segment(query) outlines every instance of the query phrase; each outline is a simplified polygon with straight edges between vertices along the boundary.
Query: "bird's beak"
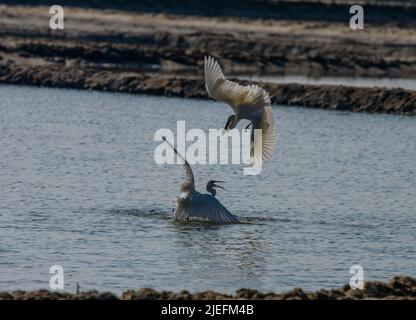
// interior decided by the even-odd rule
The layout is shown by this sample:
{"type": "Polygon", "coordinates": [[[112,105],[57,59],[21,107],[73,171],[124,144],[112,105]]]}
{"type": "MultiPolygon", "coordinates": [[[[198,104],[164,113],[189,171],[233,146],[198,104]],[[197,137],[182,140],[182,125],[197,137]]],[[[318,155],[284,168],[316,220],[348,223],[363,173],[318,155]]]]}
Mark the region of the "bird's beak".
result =
{"type": "Polygon", "coordinates": [[[216,184],[217,183],[224,183],[224,181],[214,181],[214,185],[212,186],[223,189],[224,191],[225,189],[225,188],[216,184]]]}

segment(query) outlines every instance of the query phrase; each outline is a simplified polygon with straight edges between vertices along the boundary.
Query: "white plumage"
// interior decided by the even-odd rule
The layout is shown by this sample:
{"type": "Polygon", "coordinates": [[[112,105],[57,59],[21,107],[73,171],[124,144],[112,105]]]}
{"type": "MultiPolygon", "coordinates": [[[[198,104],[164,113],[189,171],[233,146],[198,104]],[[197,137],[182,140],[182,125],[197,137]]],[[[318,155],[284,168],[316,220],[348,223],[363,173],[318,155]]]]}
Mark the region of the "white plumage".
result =
{"type": "Polygon", "coordinates": [[[212,194],[203,194],[195,190],[195,182],[192,170],[188,162],[183,156],[179,154],[175,147],[168,142],[165,137],[162,138],[184,162],[185,172],[185,179],[181,186],[181,190],[182,194],[177,198],[177,205],[175,211],[175,219],[181,221],[207,221],[221,223],[232,223],[238,222],[237,216],[232,215],[215,197],[216,191],[213,187],[223,188],[215,183],[221,182],[219,181],[209,180],[205,189],[212,194]]]}
{"type": "Polygon", "coordinates": [[[225,127],[226,130],[234,128],[241,119],[245,119],[251,121],[252,129],[262,129],[262,140],[261,145],[252,145],[252,155],[254,159],[254,163],[261,163],[269,159],[272,155],[276,145],[277,139],[276,125],[269,95],[264,89],[256,85],[242,86],[235,82],[226,79],[217,61],[211,57],[205,57],[204,62],[205,86],[209,96],[213,99],[227,103],[233,110],[234,114],[229,117],[225,127]],[[260,152],[255,150],[262,150],[260,152]]]}

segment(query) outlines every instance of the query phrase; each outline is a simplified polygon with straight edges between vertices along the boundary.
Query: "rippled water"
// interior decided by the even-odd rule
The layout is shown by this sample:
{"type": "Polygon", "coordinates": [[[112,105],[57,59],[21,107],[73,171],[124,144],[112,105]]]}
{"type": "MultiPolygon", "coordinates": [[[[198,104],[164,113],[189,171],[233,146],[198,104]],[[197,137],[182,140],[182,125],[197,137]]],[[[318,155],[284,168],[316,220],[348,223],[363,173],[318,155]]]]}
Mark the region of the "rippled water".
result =
{"type": "Polygon", "coordinates": [[[218,197],[233,213],[241,217],[244,223],[232,225],[183,225],[172,222],[172,211],[183,174],[181,166],[173,165],[158,166],[154,162],[154,132],[161,127],[176,129],[176,120],[187,120],[187,128],[200,127],[204,129],[222,127],[231,110],[219,103],[198,100],[25,87],[0,86],[0,290],[48,288],[50,265],[59,264],[65,268],[65,291],[74,291],[78,281],[82,290],[97,289],[119,292],[126,289],[149,286],[161,289],[190,290],[214,289],[229,292],[241,287],[280,291],[300,286],[308,290],[341,286],[350,281],[349,267],[358,263],[364,267],[366,279],[386,280],[399,274],[416,276],[416,138],[416,118],[398,116],[360,114],[275,106],[279,129],[278,151],[260,176],[243,176],[241,166],[223,165],[193,165],[199,189],[210,179],[221,178],[227,190],[220,190],[218,197]]]}

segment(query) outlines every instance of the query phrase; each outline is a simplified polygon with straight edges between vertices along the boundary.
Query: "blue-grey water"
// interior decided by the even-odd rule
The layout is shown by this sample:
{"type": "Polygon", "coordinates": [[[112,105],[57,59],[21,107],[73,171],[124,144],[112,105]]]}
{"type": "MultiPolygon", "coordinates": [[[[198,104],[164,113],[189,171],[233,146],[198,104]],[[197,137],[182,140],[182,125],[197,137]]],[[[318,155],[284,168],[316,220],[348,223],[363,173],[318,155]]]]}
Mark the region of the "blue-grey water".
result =
{"type": "Polygon", "coordinates": [[[240,217],[245,223],[229,225],[183,225],[172,222],[172,214],[183,173],[181,165],[157,165],[154,161],[154,150],[158,143],[153,141],[154,132],[161,127],[176,130],[176,120],[186,120],[187,129],[196,127],[205,129],[222,127],[231,110],[223,104],[200,100],[0,85],[0,290],[49,288],[50,266],[57,264],[64,268],[65,290],[73,292],[78,281],[82,290],[97,289],[119,292],[146,286],[162,289],[195,291],[213,289],[231,293],[242,287],[279,291],[299,287],[309,290],[342,286],[350,281],[350,266],[357,264],[363,266],[365,279],[387,280],[398,274],[416,276],[416,119],[409,117],[324,111],[274,106],[278,125],[279,139],[277,151],[260,176],[243,176],[241,165],[193,165],[198,189],[202,189],[208,179],[224,179],[226,190],[219,190],[218,197],[229,210],[240,217]]]}
{"type": "Polygon", "coordinates": [[[392,88],[400,88],[410,90],[416,90],[416,79],[388,78],[349,77],[320,77],[316,78],[305,76],[296,76],[286,75],[284,76],[260,76],[238,77],[243,80],[261,81],[281,84],[296,83],[300,84],[323,85],[338,85],[358,87],[369,87],[392,88]]]}

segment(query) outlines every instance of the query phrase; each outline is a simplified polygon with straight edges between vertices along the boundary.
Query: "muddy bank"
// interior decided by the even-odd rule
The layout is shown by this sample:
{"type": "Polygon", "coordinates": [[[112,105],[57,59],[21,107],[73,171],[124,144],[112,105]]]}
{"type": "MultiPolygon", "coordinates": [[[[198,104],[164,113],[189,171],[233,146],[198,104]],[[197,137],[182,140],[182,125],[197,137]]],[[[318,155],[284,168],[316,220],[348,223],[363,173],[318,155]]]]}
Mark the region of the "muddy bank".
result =
{"type": "MultiPolygon", "coordinates": [[[[176,0],[141,1],[122,0],[116,1],[96,1],[68,0],[64,3],[69,6],[75,6],[87,8],[106,8],[139,12],[144,13],[166,13],[209,16],[234,16],[254,18],[267,18],[317,21],[348,21],[350,6],[357,4],[365,5],[367,22],[376,23],[404,23],[415,24],[416,6],[412,0],[270,0],[266,1],[248,0],[216,0],[210,1],[176,0]]],[[[44,0],[2,0],[7,4],[21,4],[32,5],[37,4],[50,5],[50,1],[44,0]]]]}
{"type": "Polygon", "coordinates": [[[169,291],[159,291],[149,288],[144,288],[137,290],[130,290],[123,292],[121,296],[116,295],[110,292],[100,292],[96,291],[82,292],[78,294],[51,292],[47,290],[42,290],[29,292],[25,291],[0,292],[0,300],[25,300],[29,299],[42,300],[113,300],[117,299],[130,300],[190,300],[213,299],[219,300],[224,299],[257,299],[280,300],[335,300],[384,299],[416,300],[416,279],[408,277],[395,277],[387,283],[376,281],[370,281],[365,283],[364,289],[351,289],[349,285],[345,285],[343,288],[327,290],[321,290],[314,292],[306,292],[300,288],[296,288],[291,291],[280,293],[275,293],[271,292],[265,293],[250,289],[238,289],[235,294],[229,295],[212,291],[207,291],[195,293],[191,293],[187,291],[182,291],[177,293],[169,291]]]}
{"type": "MultiPolygon", "coordinates": [[[[330,22],[314,22],[228,17],[195,16],[172,14],[149,14],[65,7],[65,29],[52,31],[48,28],[49,7],[35,6],[14,6],[0,5],[0,82],[3,83],[122,92],[184,97],[207,98],[203,85],[203,56],[212,55],[219,59],[227,76],[303,75],[312,77],[327,76],[414,78],[416,74],[416,27],[370,25],[364,32],[352,32],[346,23],[330,22]]],[[[341,110],[416,115],[416,92],[399,89],[371,88],[357,88],[338,86],[319,86],[295,84],[262,84],[271,92],[273,104],[341,110]]]]}
{"type": "MultiPolygon", "coordinates": [[[[82,89],[116,92],[120,92],[208,99],[204,86],[203,77],[181,77],[177,75],[167,75],[128,71],[104,70],[96,70],[92,68],[82,68],[75,65],[66,67],[52,66],[33,66],[29,67],[9,64],[0,69],[0,83],[82,89]]],[[[411,91],[399,89],[371,88],[346,87],[342,86],[320,86],[296,84],[281,84],[259,83],[270,92],[273,104],[314,108],[360,112],[383,113],[406,115],[416,115],[416,91],[411,91]]]]}
{"type": "Polygon", "coordinates": [[[48,28],[49,7],[20,7],[0,5],[0,61],[12,60],[19,64],[47,64],[72,63],[73,58],[80,60],[83,67],[90,66],[102,69],[109,68],[142,71],[150,68],[162,73],[187,73],[193,75],[201,70],[203,56],[209,54],[219,57],[227,74],[240,75],[303,75],[315,77],[324,76],[390,77],[416,78],[416,26],[368,25],[365,30],[357,32],[350,29],[348,22],[315,22],[265,19],[252,19],[237,17],[217,17],[164,14],[143,14],[127,12],[65,7],[65,29],[53,31],[48,28]]]}

